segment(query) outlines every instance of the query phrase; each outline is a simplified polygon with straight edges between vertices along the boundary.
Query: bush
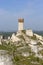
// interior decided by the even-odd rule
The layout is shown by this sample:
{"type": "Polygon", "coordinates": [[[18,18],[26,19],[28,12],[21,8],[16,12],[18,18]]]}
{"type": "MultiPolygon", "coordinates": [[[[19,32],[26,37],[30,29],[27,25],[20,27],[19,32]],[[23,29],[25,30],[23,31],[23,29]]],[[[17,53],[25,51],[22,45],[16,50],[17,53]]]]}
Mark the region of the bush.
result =
{"type": "Polygon", "coordinates": [[[17,56],[15,56],[14,59],[15,61],[19,61],[19,57],[17,56]]]}
{"type": "Polygon", "coordinates": [[[26,30],[22,30],[22,31],[25,35],[26,31],[26,30]]]}
{"type": "Polygon", "coordinates": [[[31,38],[31,39],[36,40],[37,39],[35,35],[34,34],[31,38]]]}
{"type": "Polygon", "coordinates": [[[38,45],[42,45],[39,41],[37,44],[38,45]]]}

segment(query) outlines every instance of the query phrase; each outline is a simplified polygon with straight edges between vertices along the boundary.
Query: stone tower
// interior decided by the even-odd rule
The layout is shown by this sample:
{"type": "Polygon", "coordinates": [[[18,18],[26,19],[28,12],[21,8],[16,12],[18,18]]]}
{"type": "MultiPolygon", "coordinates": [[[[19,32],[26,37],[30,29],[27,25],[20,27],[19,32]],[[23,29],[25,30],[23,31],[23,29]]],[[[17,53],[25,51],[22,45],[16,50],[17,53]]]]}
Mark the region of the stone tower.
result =
{"type": "Polygon", "coordinates": [[[18,19],[18,30],[23,30],[24,29],[24,25],[23,27],[24,23],[24,19],[18,19]]]}

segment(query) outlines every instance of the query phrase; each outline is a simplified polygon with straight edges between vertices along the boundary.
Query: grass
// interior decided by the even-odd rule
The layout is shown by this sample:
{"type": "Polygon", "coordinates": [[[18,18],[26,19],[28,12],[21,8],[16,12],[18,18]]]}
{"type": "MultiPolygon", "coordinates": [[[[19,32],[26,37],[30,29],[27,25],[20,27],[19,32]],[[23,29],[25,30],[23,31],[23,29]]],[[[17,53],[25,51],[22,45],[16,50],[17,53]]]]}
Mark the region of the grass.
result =
{"type": "MultiPolygon", "coordinates": [[[[12,45],[12,44],[3,44],[3,45],[0,45],[0,50],[6,50],[9,51],[9,54],[12,54],[13,55],[13,61],[16,65],[43,65],[43,60],[38,57],[35,57],[35,54],[31,51],[31,48],[29,46],[26,46],[26,48],[21,49],[19,51],[17,51],[17,47],[15,45],[12,45]],[[22,56],[22,52],[29,52],[30,55],[27,57],[22,56]],[[32,63],[32,62],[34,62],[32,63]],[[37,62],[37,63],[36,62],[37,62]],[[35,63],[36,63],[36,64],[35,63]]],[[[43,54],[43,50],[40,53],[43,54]]]]}

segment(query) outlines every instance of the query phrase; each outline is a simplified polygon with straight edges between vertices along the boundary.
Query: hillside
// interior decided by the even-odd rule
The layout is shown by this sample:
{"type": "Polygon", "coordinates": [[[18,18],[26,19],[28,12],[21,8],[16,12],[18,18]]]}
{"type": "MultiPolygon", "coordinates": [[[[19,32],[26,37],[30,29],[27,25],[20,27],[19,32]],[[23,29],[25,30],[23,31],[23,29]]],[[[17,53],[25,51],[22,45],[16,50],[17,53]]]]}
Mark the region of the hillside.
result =
{"type": "Polygon", "coordinates": [[[11,41],[7,44],[3,44],[3,48],[2,46],[1,48],[2,44],[1,46],[0,44],[0,49],[3,49],[6,50],[4,49],[8,50],[11,55],[13,55],[13,59],[12,59],[15,65],[43,65],[43,37],[37,34],[32,32],[33,31],[27,30],[29,31],[24,30],[22,31],[18,31],[15,36],[15,34],[12,34],[11,41]],[[28,33],[29,33],[29,34],[28,35],[28,33]]]}

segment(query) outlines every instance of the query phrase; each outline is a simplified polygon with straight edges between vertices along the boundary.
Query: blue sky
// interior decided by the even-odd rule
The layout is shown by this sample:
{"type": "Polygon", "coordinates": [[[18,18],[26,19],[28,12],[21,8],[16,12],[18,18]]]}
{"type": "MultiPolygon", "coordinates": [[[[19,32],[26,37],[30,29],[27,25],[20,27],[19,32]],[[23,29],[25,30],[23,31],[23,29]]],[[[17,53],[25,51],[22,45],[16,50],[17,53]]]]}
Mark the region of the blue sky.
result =
{"type": "Polygon", "coordinates": [[[24,18],[24,22],[25,20],[24,25],[25,30],[26,29],[39,30],[43,30],[43,0],[0,0],[0,31],[14,31],[18,29],[18,18],[24,18]]]}

